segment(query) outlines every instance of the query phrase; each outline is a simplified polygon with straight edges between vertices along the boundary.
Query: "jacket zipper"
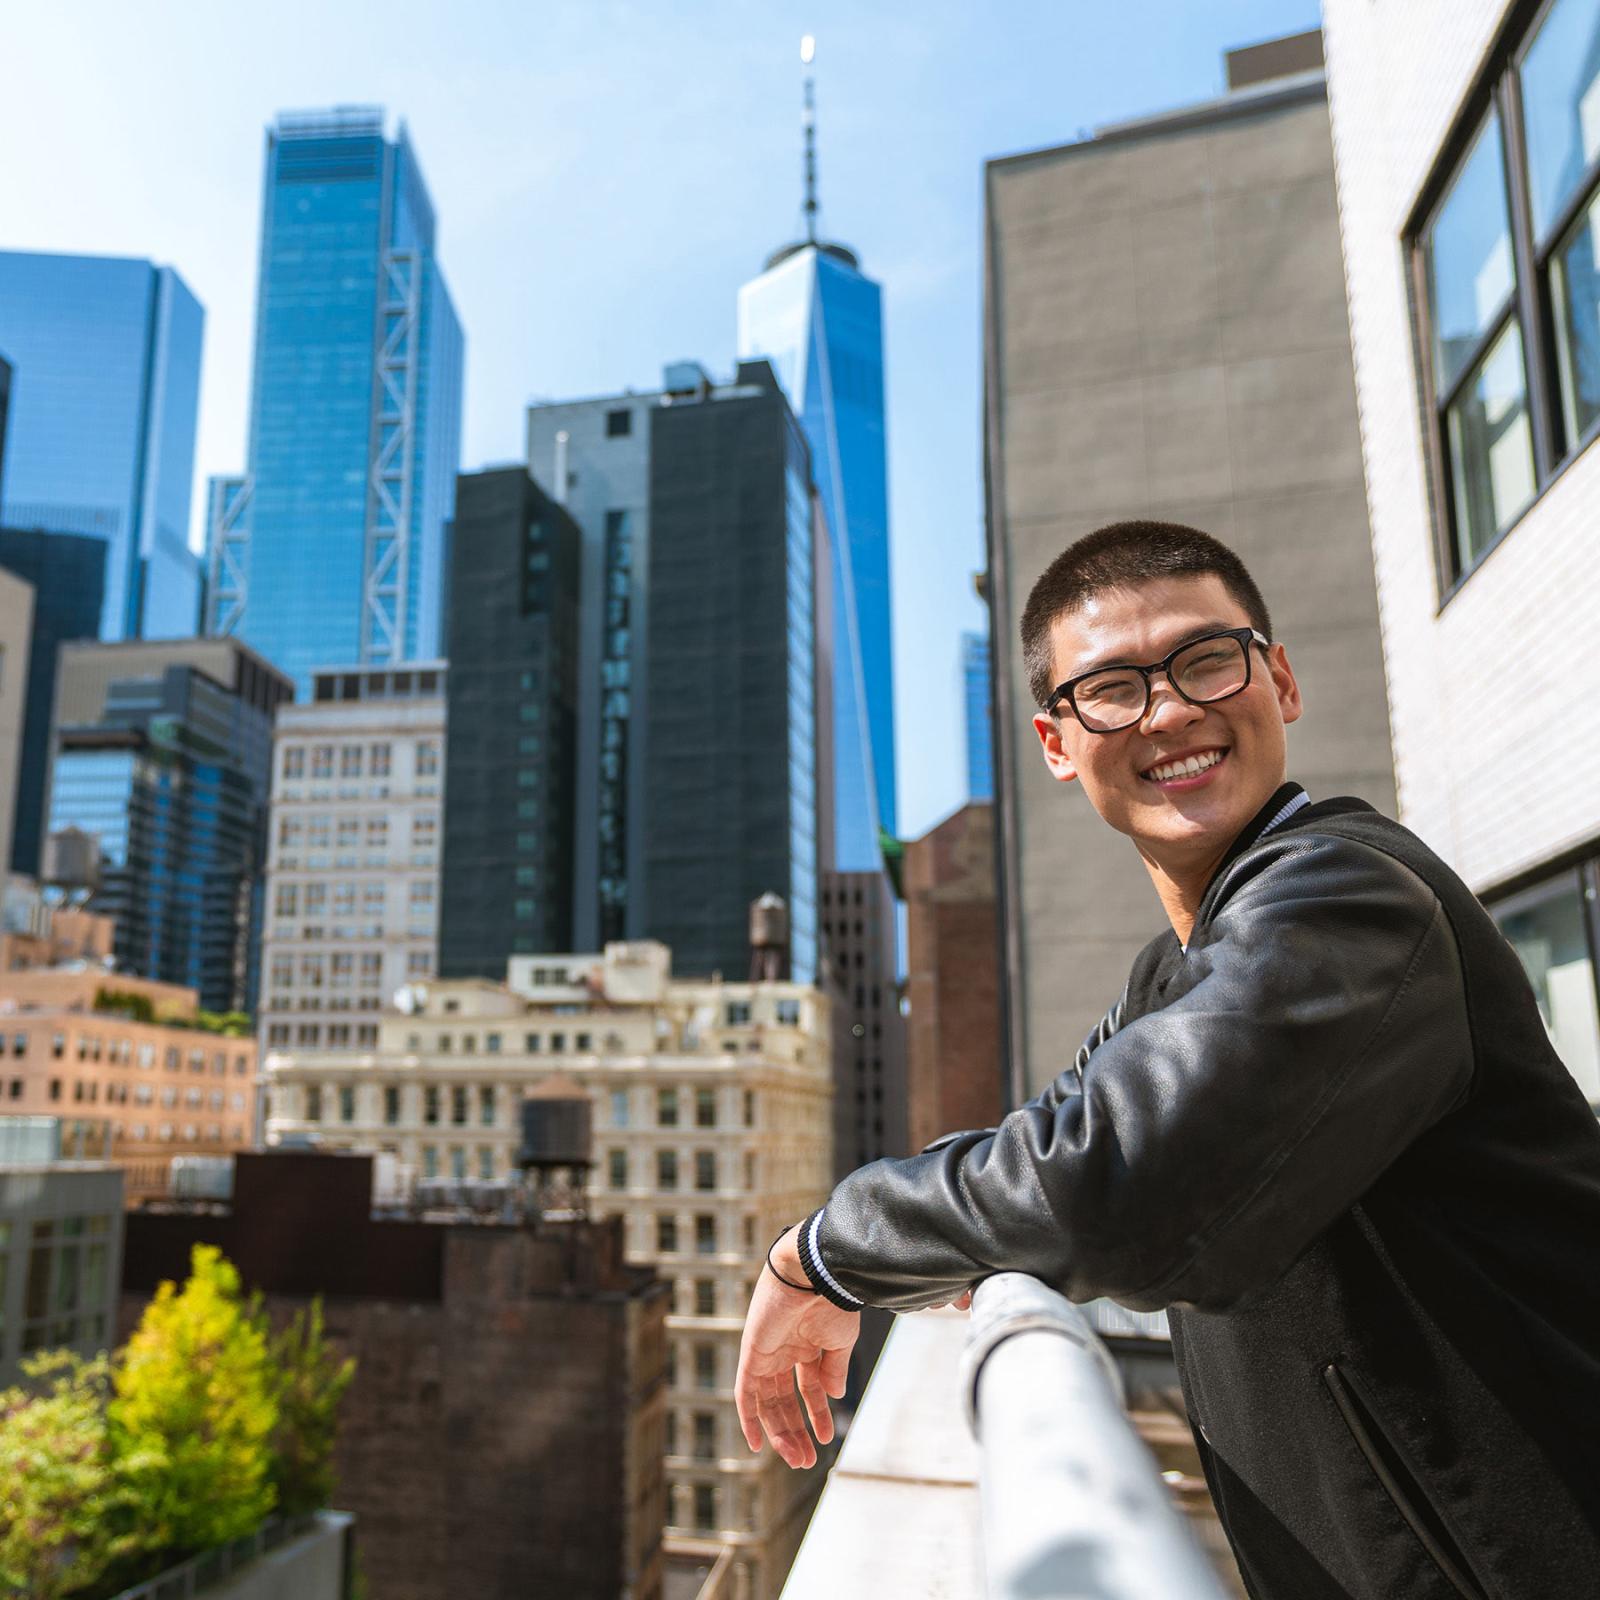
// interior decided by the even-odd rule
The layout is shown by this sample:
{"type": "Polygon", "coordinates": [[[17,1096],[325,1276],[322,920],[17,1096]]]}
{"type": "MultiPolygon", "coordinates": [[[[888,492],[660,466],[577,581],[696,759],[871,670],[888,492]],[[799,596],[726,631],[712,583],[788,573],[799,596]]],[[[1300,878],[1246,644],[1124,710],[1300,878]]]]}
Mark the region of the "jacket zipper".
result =
{"type": "MultiPolygon", "coordinates": [[[[1389,1458],[1404,1459],[1383,1430],[1374,1412],[1335,1363],[1331,1362],[1324,1369],[1321,1377],[1362,1455],[1396,1510],[1444,1577],[1465,1600],[1487,1600],[1484,1592],[1467,1572],[1463,1552],[1444,1542],[1419,1512],[1410,1492],[1391,1466],[1389,1458]],[[1379,1441],[1388,1447],[1387,1456],[1379,1441]]],[[[1420,1484],[1413,1485],[1419,1495],[1423,1493],[1420,1484]]],[[[1435,1510],[1434,1518],[1442,1523],[1435,1510]]]]}

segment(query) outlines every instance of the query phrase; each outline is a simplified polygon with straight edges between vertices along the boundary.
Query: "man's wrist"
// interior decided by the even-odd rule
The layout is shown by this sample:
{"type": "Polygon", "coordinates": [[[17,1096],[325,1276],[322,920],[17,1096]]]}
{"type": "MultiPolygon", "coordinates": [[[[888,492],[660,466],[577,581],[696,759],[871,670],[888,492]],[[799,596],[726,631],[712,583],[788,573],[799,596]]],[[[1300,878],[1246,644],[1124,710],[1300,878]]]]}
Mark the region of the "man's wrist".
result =
{"type": "Polygon", "coordinates": [[[825,1207],[812,1214],[795,1230],[793,1238],[800,1265],[805,1276],[817,1293],[834,1305],[844,1310],[860,1311],[865,1303],[849,1294],[828,1271],[820,1253],[819,1238],[825,1207]]]}

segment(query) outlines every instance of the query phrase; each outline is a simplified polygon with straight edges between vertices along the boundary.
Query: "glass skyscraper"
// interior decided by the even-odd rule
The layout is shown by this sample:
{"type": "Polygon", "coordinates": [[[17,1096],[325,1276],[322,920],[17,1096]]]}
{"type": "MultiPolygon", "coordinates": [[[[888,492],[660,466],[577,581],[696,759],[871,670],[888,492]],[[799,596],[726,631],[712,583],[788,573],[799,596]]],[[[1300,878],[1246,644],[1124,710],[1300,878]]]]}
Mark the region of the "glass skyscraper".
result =
{"type": "Polygon", "coordinates": [[[209,575],[206,632],[240,637],[291,677],[301,698],[309,695],[311,671],[320,666],[435,658],[440,654],[440,611],[459,445],[463,351],[462,330],[436,260],[434,210],[403,124],[394,140],[386,139],[381,108],[282,114],[267,139],[248,470],[242,476],[212,480],[207,531],[209,575]]]}
{"type": "Polygon", "coordinates": [[[965,725],[965,747],[968,799],[981,801],[993,801],[992,714],[990,688],[990,642],[987,633],[964,632],[961,637],[961,668],[965,725]]]}
{"type": "Polygon", "coordinates": [[[874,870],[881,865],[879,826],[893,834],[897,819],[881,291],[846,247],[811,239],[777,250],[760,276],[740,288],[738,303],[738,347],[740,358],[767,357],[800,420],[810,447],[812,471],[833,535],[833,571],[834,868],[849,871],[874,870]]]}
{"type": "Polygon", "coordinates": [[[200,564],[188,545],[204,312],[175,270],[140,259],[0,252],[0,348],[13,368],[0,525],[98,537],[108,545],[98,636],[105,641],[194,635],[200,613],[200,564]]]}

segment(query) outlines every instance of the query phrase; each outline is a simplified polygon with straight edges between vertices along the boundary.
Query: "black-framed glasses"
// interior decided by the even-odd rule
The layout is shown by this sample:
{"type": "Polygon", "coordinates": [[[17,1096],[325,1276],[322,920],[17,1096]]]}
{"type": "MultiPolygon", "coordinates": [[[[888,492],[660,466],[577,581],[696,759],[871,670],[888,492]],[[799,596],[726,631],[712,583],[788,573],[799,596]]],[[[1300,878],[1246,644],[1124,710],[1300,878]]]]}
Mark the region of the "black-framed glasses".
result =
{"type": "Polygon", "coordinates": [[[1164,674],[1176,695],[1194,705],[1212,704],[1241,692],[1251,682],[1251,643],[1268,650],[1270,641],[1252,626],[1219,631],[1183,643],[1159,662],[1146,665],[1111,663],[1065,681],[1052,691],[1045,709],[1053,717],[1064,700],[1087,731],[1102,733],[1117,732],[1140,723],[1149,709],[1153,676],[1164,674]]]}

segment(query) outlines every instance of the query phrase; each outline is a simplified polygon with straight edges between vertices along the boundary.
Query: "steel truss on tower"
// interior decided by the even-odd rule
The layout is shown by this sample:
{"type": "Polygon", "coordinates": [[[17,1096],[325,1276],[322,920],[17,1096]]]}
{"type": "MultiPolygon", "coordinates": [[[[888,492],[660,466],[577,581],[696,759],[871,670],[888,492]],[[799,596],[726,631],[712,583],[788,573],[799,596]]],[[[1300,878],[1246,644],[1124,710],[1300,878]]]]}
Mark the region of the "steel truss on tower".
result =
{"type": "Polygon", "coordinates": [[[412,572],[412,505],[415,453],[413,448],[420,355],[422,256],[414,250],[385,251],[381,269],[371,450],[364,542],[360,659],[364,662],[397,661],[407,656],[407,601],[412,572]]]}
{"type": "Polygon", "coordinates": [[[211,479],[207,523],[207,590],[203,631],[212,637],[232,636],[244,614],[247,602],[250,546],[250,520],[248,515],[252,485],[249,476],[226,476],[211,479]]]}

